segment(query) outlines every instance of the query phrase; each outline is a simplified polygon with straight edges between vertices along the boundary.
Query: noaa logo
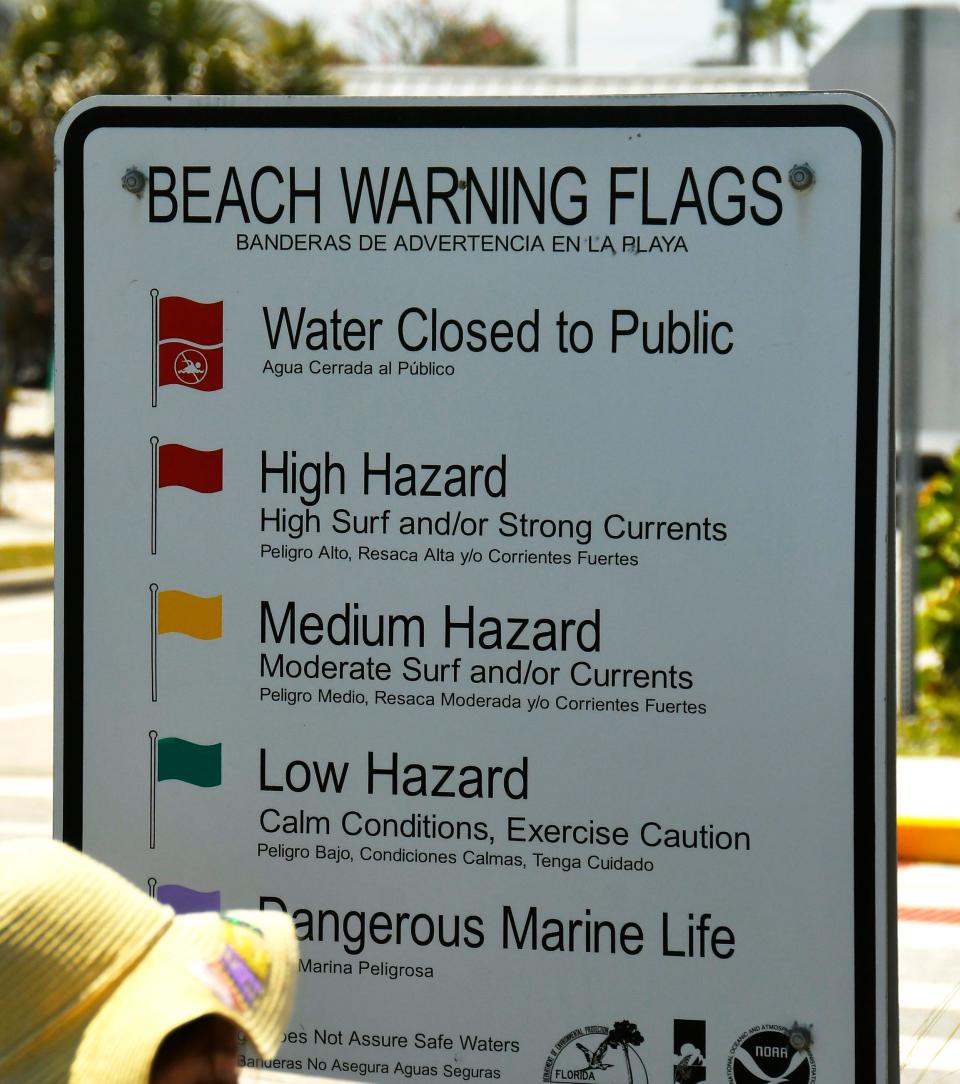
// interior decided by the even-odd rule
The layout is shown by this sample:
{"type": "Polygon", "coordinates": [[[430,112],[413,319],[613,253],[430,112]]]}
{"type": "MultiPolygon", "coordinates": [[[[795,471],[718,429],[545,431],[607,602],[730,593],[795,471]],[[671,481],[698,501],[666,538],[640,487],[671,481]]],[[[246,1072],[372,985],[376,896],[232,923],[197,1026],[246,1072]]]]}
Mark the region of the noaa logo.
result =
{"type": "Polygon", "coordinates": [[[731,1047],[727,1067],[729,1084],[813,1084],[816,1080],[816,1067],[810,1047],[812,1043],[811,1029],[795,1025],[791,1028],[774,1025],[759,1025],[742,1034],[731,1047]]]}
{"type": "Polygon", "coordinates": [[[544,1067],[543,1080],[546,1084],[555,1084],[559,1082],[602,1081],[606,1084],[649,1084],[649,1078],[643,1061],[637,1049],[644,1041],[644,1037],[632,1022],[623,1019],[612,1026],[593,1025],[575,1029],[558,1041],[552,1049],[544,1067]]]}
{"type": "Polygon", "coordinates": [[[206,356],[200,350],[193,348],[184,348],[177,356],[174,363],[174,371],[178,380],[185,385],[198,385],[207,377],[208,367],[206,356]]]}

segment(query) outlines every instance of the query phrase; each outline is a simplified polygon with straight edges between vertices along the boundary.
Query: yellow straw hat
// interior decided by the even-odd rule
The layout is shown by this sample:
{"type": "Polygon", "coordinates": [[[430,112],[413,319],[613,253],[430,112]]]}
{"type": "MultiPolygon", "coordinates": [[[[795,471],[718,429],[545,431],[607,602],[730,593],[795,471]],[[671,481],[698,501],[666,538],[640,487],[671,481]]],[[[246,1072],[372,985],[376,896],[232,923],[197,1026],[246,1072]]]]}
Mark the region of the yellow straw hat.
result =
{"type": "Polygon", "coordinates": [[[263,1059],[271,1057],[280,1043],[291,1008],[297,964],[297,947],[291,920],[284,914],[244,911],[179,916],[100,863],[54,840],[0,844],[0,1079],[6,1084],[147,1084],[154,1055],[163,1038],[173,1029],[209,1013],[224,1016],[245,1032],[263,1059]]]}

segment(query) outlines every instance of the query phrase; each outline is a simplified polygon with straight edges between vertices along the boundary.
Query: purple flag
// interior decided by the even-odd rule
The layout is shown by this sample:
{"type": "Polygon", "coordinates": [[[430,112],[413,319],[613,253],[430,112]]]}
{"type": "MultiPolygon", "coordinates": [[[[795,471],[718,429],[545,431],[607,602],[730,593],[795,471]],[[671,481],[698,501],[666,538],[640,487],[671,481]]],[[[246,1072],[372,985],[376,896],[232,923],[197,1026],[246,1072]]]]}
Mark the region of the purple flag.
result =
{"type": "Polygon", "coordinates": [[[156,897],[158,902],[169,905],[179,914],[186,914],[210,911],[221,911],[221,896],[219,890],[207,892],[198,891],[178,884],[165,884],[157,886],[156,897]]]}

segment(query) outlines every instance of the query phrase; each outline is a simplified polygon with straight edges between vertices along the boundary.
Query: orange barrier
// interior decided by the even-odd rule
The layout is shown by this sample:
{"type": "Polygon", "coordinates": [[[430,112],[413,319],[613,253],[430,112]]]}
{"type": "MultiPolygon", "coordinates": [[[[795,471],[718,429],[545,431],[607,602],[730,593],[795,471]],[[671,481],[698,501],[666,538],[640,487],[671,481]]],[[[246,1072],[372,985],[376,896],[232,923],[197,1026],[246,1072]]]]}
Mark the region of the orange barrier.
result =
{"type": "Polygon", "coordinates": [[[897,840],[898,858],[902,860],[960,864],[960,821],[948,819],[897,817],[897,840]]]}

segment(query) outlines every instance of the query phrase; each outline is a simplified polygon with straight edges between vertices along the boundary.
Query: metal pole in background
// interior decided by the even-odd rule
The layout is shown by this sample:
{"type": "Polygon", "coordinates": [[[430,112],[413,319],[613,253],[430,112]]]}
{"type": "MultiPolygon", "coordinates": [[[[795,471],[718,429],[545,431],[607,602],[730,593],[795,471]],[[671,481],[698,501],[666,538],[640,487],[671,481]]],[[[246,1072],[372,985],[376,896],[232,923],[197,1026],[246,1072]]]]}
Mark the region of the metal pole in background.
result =
{"type": "Polygon", "coordinates": [[[754,0],[740,0],[738,7],[737,37],[735,63],[739,65],[749,65],[751,58],[751,49],[750,28],[751,18],[754,7],[754,0]]]}
{"type": "Polygon", "coordinates": [[[566,0],[566,67],[573,69],[577,68],[578,24],[577,0],[566,0]]]}
{"type": "Polygon", "coordinates": [[[922,266],[921,216],[922,212],[923,90],[924,10],[908,8],[902,12],[903,30],[901,39],[902,99],[902,120],[900,130],[900,221],[897,289],[899,293],[896,362],[896,407],[898,442],[898,516],[900,535],[900,563],[898,707],[902,715],[914,714],[915,599],[917,576],[916,553],[916,489],[918,477],[917,435],[918,426],[921,336],[920,331],[920,310],[922,266]]]}

